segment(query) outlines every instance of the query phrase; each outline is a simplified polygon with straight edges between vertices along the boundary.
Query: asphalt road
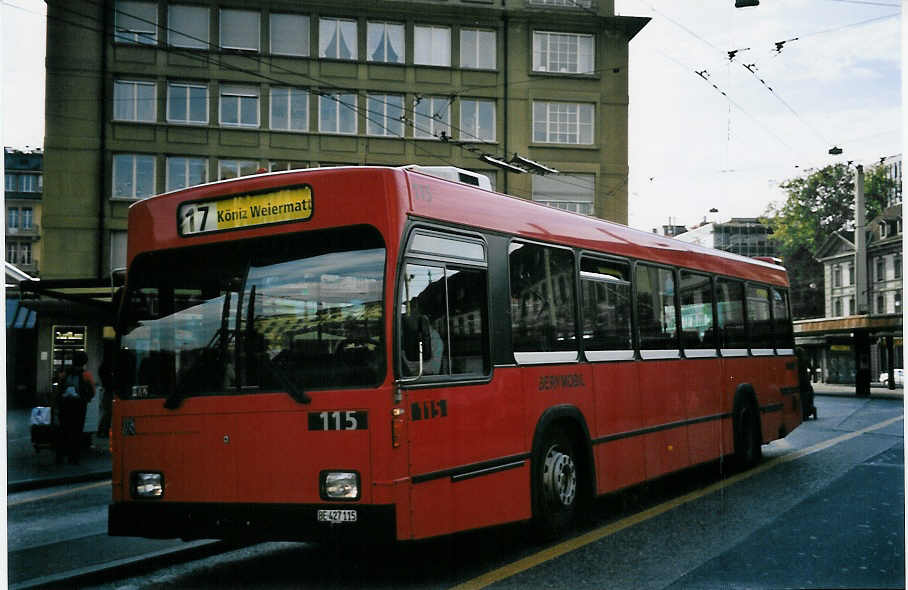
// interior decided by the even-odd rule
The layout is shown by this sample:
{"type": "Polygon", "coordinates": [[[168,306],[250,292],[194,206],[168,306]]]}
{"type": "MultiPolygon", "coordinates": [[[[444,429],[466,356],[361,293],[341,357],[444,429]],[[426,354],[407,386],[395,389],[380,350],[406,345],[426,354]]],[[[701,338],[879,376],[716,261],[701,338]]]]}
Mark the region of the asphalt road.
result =
{"type": "MultiPolygon", "coordinates": [[[[903,408],[902,401],[845,397],[818,397],[819,420],[807,422],[782,441],[764,447],[764,461],[757,469],[735,475],[716,463],[599,500],[576,535],[561,543],[542,545],[531,539],[525,526],[508,526],[424,542],[377,547],[265,543],[182,563],[170,562],[118,570],[116,578],[93,576],[78,579],[77,586],[109,589],[261,587],[280,588],[451,588],[680,588],[900,588],[905,586],[905,568],[903,408]]],[[[10,495],[9,520],[10,581],[13,588],[50,571],[77,571],[132,555],[151,554],[180,544],[176,542],[108,538],[104,533],[109,489],[101,482],[10,495]]]]}

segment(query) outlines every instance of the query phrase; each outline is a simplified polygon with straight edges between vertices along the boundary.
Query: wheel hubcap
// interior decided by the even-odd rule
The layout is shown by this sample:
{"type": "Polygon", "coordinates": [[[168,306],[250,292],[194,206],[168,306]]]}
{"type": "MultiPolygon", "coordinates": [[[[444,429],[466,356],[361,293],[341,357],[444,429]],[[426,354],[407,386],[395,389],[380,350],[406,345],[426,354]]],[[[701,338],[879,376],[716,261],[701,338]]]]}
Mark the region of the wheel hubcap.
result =
{"type": "Polygon", "coordinates": [[[543,489],[547,500],[551,503],[557,503],[564,507],[570,507],[575,500],[577,483],[575,466],[572,457],[563,453],[553,446],[548,450],[543,467],[543,489]]]}

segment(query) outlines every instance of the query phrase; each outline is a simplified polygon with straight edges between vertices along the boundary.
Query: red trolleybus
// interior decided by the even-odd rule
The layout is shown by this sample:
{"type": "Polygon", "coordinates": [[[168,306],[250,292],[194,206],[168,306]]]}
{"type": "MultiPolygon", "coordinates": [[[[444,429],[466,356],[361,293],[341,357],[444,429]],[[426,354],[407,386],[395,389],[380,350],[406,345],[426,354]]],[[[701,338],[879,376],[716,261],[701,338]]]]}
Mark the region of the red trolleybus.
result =
{"type": "MultiPolygon", "coordinates": [[[[549,535],[565,531],[584,500],[730,454],[747,466],[759,461],[762,444],[784,436],[801,422],[786,270],[774,264],[715,251],[429,175],[417,168],[349,167],[266,174],[204,185],[143,200],[130,207],[127,281],[118,316],[119,350],[113,436],[113,499],[109,509],[109,534],[152,537],[306,540],[341,533],[384,533],[397,540],[419,539],[509,522],[532,520],[549,535]]],[[[475,182],[475,175],[454,171],[453,176],[475,182]]]]}

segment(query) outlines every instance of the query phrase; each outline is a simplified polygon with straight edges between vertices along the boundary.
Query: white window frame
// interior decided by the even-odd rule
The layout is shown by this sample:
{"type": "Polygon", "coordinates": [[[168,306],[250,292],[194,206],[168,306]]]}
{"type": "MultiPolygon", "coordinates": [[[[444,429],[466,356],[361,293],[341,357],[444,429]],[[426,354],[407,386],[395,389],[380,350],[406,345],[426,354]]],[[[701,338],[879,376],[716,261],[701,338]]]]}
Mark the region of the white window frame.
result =
{"type": "Polygon", "coordinates": [[[310,53],[310,18],[308,15],[292,13],[282,13],[272,12],[269,17],[269,49],[271,54],[278,55],[284,55],[302,57],[307,57],[310,53]],[[299,50],[289,49],[275,50],[276,30],[283,32],[285,30],[298,31],[298,37],[301,41],[302,46],[299,50]],[[279,27],[274,26],[276,19],[286,19],[294,21],[296,24],[291,23],[285,24],[279,27]]]}
{"type": "Polygon", "coordinates": [[[445,67],[451,67],[451,27],[439,25],[414,25],[414,65],[445,67]],[[430,43],[428,47],[421,46],[426,42],[430,43]]]}
{"type": "Polygon", "coordinates": [[[242,176],[248,176],[255,173],[259,168],[259,162],[252,160],[224,159],[218,160],[218,180],[222,180],[225,179],[223,173],[226,168],[230,168],[236,174],[232,176],[226,178],[238,178],[242,176]],[[240,174],[244,167],[253,169],[252,174],[240,174]]]}
{"type": "Polygon", "coordinates": [[[367,21],[367,46],[366,61],[373,63],[404,64],[406,60],[406,29],[404,24],[396,22],[376,21],[367,21]],[[391,31],[388,29],[393,29],[394,33],[399,33],[400,46],[397,52],[398,56],[398,61],[392,61],[388,59],[388,46],[393,46],[391,39],[391,31]],[[383,54],[383,59],[376,60],[372,57],[379,46],[384,46],[383,54]],[[373,43],[375,40],[373,33],[379,27],[381,28],[380,37],[377,44],[373,47],[373,43]]]}
{"type": "Polygon", "coordinates": [[[167,105],[166,119],[168,123],[176,123],[190,125],[207,125],[209,121],[209,89],[207,84],[174,81],[167,84],[167,105]],[[190,119],[191,107],[191,88],[203,89],[205,94],[205,116],[204,120],[196,120],[190,119]],[[177,89],[181,89],[185,90],[185,95],[186,107],[185,118],[171,118],[171,103],[173,96],[173,91],[177,89]]]}
{"type": "Polygon", "coordinates": [[[157,121],[157,84],[152,81],[130,80],[121,80],[119,79],[114,81],[113,106],[113,119],[117,121],[140,122],[150,122],[152,123],[157,121]],[[151,103],[151,118],[142,119],[138,117],[140,100],[138,91],[139,86],[152,89],[151,103]],[[132,117],[118,117],[118,101],[129,101],[132,113],[132,117]],[[129,89],[131,96],[122,96],[122,90],[118,93],[118,89],[129,89]]]}
{"type": "Polygon", "coordinates": [[[118,43],[144,45],[157,45],[158,13],[158,4],[154,2],[127,0],[116,0],[114,7],[114,40],[118,43]]]}
{"type": "Polygon", "coordinates": [[[320,133],[345,135],[356,135],[358,131],[359,108],[358,107],[358,95],[355,93],[332,93],[319,95],[318,120],[318,128],[320,133]],[[336,124],[335,129],[328,129],[325,127],[326,123],[323,119],[323,106],[329,105],[334,112],[336,124]],[[347,115],[352,111],[353,120],[353,130],[341,131],[342,114],[347,115]],[[353,97],[353,102],[351,106],[349,97],[353,97]]]}
{"type": "Polygon", "coordinates": [[[466,69],[493,70],[497,70],[497,31],[488,29],[470,28],[462,28],[460,31],[460,67],[466,69]],[[481,36],[491,36],[491,51],[484,51],[484,44],[481,40],[481,36]],[[474,42],[471,47],[467,39],[470,33],[474,34],[474,42]],[[483,63],[490,58],[491,63],[483,63]]]}
{"type": "Polygon", "coordinates": [[[165,163],[165,191],[169,192],[209,182],[208,159],[204,157],[184,156],[167,156],[165,163]],[[200,183],[190,184],[190,165],[191,161],[201,161],[204,167],[204,177],[200,183]],[[178,185],[174,185],[175,180],[172,175],[171,164],[178,160],[182,160],[181,183],[178,185]]]}
{"type": "MultiPolygon", "coordinates": [[[[261,15],[259,11],[227,8],[221,8],[219,12],[219,46],[223,49],[242,51],[259,52],[261,47],[261,15]],[[255,30],[254,45],[244,45],[240,39],[229,39],[229,43],[225,43],[225,24],[232,25],[239,24],[239,20],[235,21],[232,19],[242,17],[254,17],[255,30]]],[[[226,32],[230,34],[231,30],[226,32]]]]}
{"type": "Polygon", "coordinates": [[[468,142],[476,142],[493,143],[496,141],[497,119],[497,106],[495,100],[474,98],[462,98],[460,101],[460,122],[459,126],[460,132],[460,140],[468,142]],[[483,105],[491,105],[492,119],[490,134],[487,136],[483,136],[483,131],[480,126],[480,112],[483,105]],[[464,116],[470,111],[472,111],[472,117],[475,124],[470,128],[467,127],[467,123],[468,117],[464,116]]]}
{"type": "Polygon", "coordinates": [[[119,153],[113,155],[112,172],[112,183],[111,194],[113,199],[134,200],[139,200],[152,196],[156,193],[156,170],[157,160],[155,156],[149,154],[119,153]],[[117,194],[117,188],[118,182],[117,171],[118,169],[117,160],[123,158],[131,158],[131,177],[128,181],[131,189],[129,194],[117,194]],[[139,194],[137,190],[138,186],[137,178],[139,167],[139,159],[143,159],[151,162],[152,166],[151,175],[151,190],[146,194],[139,194]]]}
{"type": "Polygon", "coordinates": [[[354,61],[358,60],[358,24],[357,20],[332,17],[319,17],[319,57],[329,59],[334,59],[348,61],[354,61]],[[334,55],[328,55],[328,42],[331,38],[331,35],[338,36],[338,42],[335,48],[334,55]],[[351,53],[350,57],[341,57],[340,52],[341,45],[340,41],[346,42],[347,46],[351,53]],[[352,39],[348,37],[342,24],[353,25],[352,39]]]}
{"type": "Polygon", "coordinates": [[[31,174],[26,173],[18,175],[18,186],[17,190],[20,192],[34,193],[41,192],[42,186],[42,176],[39,174],[31,174]]]}
{"type": "Polygon", "coordinates": [[[432,139],[437,140],[443,131],[449,138],[451,134],[451,101],[449,97],[437,96],[424,96],[419,98],[413,108],[413,119],[412,124],[414,137],[420,139],[432,139]],[[433,115],[431,116],[416,112],[420,110],[425,110],[433,115]],[[436,116],[444,109],[444,117],[436,116]],[[424,105],[428,105],[429,109],[424,109],[424,105]]]}
{"type": "Polygon", "coordinates": [[[226,127],[257,128],[260,126],[260,89],[254,86],[234,85],[221,85],[219,91],[219,125],[226,127]],[[248,103],[250,99],[254,99],[254,104],[255,122],[248,122],[243,120],[244,105],[248,103]],[[225,121],[225,112],[234,112],[234,108],[226,108],[225,99],[236,99],[236,106],[235,110],[236,118],[236,122],[231,122],[225,121]]]}
{"type": "Polygon", "coordinates": [[[169,46],[193,49],[210,49],[210,9],[206,6],[184,5],[169,5],[168,10],[168,24],[167,41],[169,46]],[[182,24],[189,22],[194,22],[189,19],[202,19],[203,28],[198,26],[192,30],[177,30],[182,24]]]}
{"type": "Polygon", "coordinates": [[[533,71],[557,74],[567,74],[590,75],[595,73],[596,38],[593,34],[574,33],[554,31],[543,31],[533,30],[533,71]],[[563,69],[560,64],[571,61],[572,56],[575,62],[573,69],[563,69]],[[562,48],[568,51],[568,59],[557,59],[563,57],[562,48]],[[589,67],[584,67],[584,59],[589,59],[589,67]]]}
{"type": "Polygon", "coordinates": [[[533,102],[532,143],[547,143],[567,145],[594,145],[596,136],[596,109],[593,103],[538,100],[533,102]],[[543,121],[537,121],[537,105],[544,105],[545,111],[545,117],[543,121]],[[576,136],[576,141],[555,141],[553,136],[565,136],[576,136]],[[544,125],[545,131],[544,138],[540,139],[537,135],[537,129],[540,124],[544,125]],[[581,110],[588,108],[590,121],[588,125],[583,122],[584,114],[581,110]],[[589,127],[589,141],[583,141],[584,130],[589,127]],[[569,109],[575,107],[575,113],[565,112],[558,110],[565,108],[569,109]],[[574,121],[564,121],[564,116],[573,117],[574,121]]]}
{"type": "Polygon", "coordinates": [[[272,130],[302,132],[307,132],[309,128],[310,96],[309,92],[304,89],[293,87],[270,87],[269,96],[269,128],[272,130]],[[295,119],[292,117],[294,98],[301,98],[305,101],[305,111],[302,120],[298,126],[294,126],[295,119]],[[285,103],[281,106],[286,109],[287,126],[275,126],[275,104],[285,103]],[[275,95],[275,91],[286,91],[286,95],[277,97],[275,95]]]}
{"type": "Polygon", "coordinates": [[[367,103],[366,120],[367,135],[373,136],[396,137],[404,137],[404,123],[402,119],[404,112],[405,96],[398,94],[376,93],[368,93],[366,99],[367,103]],[[399,104],[392,104],[390,99],[399,98],[399,104]],[[393,108],[398,108],[398,115],[394,117],[393,108]]]}

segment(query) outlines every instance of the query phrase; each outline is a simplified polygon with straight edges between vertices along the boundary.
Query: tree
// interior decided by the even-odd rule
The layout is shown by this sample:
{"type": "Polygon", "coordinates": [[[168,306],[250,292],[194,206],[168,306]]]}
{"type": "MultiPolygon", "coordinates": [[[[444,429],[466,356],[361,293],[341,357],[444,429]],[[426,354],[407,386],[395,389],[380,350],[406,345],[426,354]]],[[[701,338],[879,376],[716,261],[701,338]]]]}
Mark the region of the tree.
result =
{"type": "MultiPolygon", "coordinates": [[[[762,221],[774,230],[770,238],[774,241],[790,275],[793,317],[799,318],[823,316],[823,267],[815,258],[818,250],[829,236],[835,232],[853,228],[854,214],[855,170],[847,164],[835,164],[783,182],[780,186],[788,195],[782,205],[772,204],[767,208],[762,221]]],[[[868,222],[882,211],[893,185],[884,166],[879,165],[870,169],[865,175],[864,189],[868,222]]]]}

